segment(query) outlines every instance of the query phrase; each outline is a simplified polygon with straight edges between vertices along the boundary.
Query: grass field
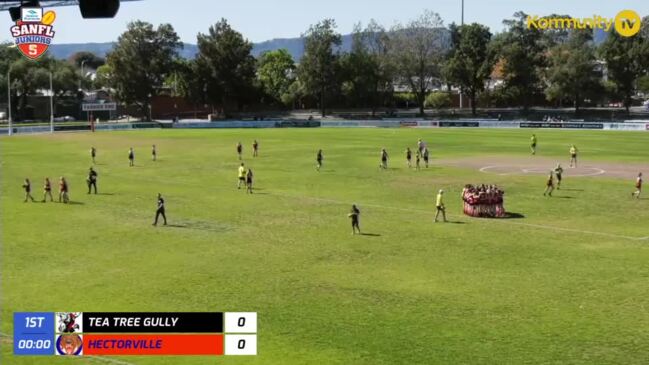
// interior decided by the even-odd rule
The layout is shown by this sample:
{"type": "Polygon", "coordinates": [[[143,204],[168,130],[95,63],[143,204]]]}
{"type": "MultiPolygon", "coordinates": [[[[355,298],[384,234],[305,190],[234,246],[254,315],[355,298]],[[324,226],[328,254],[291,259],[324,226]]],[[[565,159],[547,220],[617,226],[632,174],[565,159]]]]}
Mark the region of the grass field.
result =
{"type": "MultiPolygon", "coordinates": [[[[0,138],[1,167],[2,291],[0,332],[11,336],[13,311],[258,311],[258,357],[121,357],[116,360],[129,364],[645,364],[649,363],[649,199],[631,200],[634,173],[627,178],[566,176],[563,189],[552,198],[542,197],[545,176],[530,174],[497,175],[443,162],[447,160],[491,156],[528,158],[529,131],[439,129],[274,129],[266,130],[158,131],[62,134],[0,138]],[[460,190],[465,183],[497,183],[506,191],[506,208],[525,218],[493,221],[461,217],[460,190]],[[42,178],[68,177],[73,204],[23,203],[22,179],[33,178],[35,197],[40,200],[42,178]],[[245,162],[255,171],[257,189],[252,196],[236,189],[236,141],[244,142],[245,162]],[[419,172],[406,169],[404,147],[415,148],[418,137],[430,145],[434,166],[419,172]],[[98,148],[99,195],[86,195],[85,174],[90,164],[89,147],[98,148]],[[447,190],[446,203],[452,224],[432,224],[435,193],[440,188],[447,190]],[[165,196],[170,227],[151,227],[158,191],[165,196]],[[347,214],[353,202],[360,205],[363,236],[352,236],[347,214]],[[386,146],[392,157],[389,171],[378,170],[380,148],[386,146]],[[326,160],[322,172],[315,172],[315,151],[322,147],[326,160]],[[129,146],[136,148],[136,167],[129,169],[126,157],[129,146]],[[259,139],[261,157],[250,159],[252,139],[259,139]],[[149,160],[150,145],[158,145],[159,162],[149,160]]],[[[649,159],[649,133],[574,131],[538,131],[540,158],[566,162],[568,145],[574,142],[581,150],[582,163],[637,166],[649,159]]],[[[10,338],[2,337],[1,364],[71,364],[70,359],[13,356],[10,338]]],[[[101,364],[101,359],[81,358],[74,364],[101,364]]]]}

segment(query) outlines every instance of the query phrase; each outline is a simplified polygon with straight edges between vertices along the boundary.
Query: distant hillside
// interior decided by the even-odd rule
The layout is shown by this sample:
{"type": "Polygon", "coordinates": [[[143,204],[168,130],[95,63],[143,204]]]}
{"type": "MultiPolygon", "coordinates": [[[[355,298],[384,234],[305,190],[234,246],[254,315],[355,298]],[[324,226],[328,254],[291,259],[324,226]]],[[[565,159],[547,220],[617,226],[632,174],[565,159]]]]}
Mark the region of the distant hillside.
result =
{"type": "MultiPolygon", "coordinates": [[[[82,51],[92,52],[96,55],[103,57],[113,48],[114,42],[106,43],[90,43],[68,44],[52,44],[49,49],[50,54],[56,58],[62,59],[66,59],[74,53],[82,51]]],[[[286,48],[296,61],[300,59],[304,51],[303,38],[289,38],[287,39],[275,39],[259,43],[253,44],[252,54],[256,57],[266,51],[286,48]]],[[[194,58],[197,52],[197,46],[194,44],[185,43],[183,48],[180,53],[181,57],[186,58],[194,58]]],[[[341,51],[348,51],[351,49],[352,35],[343,35],[342,40],[341,51]]]]}
{"type": "MultiPolygon", "coordinates": [[[[66,59],[76,52],[85,51],[91,52],[99,56],[104,57],[112,48],[114,44],[112,41],[107,43],[90,43],[68,44],[54,44],[50,46],[49,51],[55,58],[66,59]]],[[[295,38],[273,39],[271,40],[253,44],[252,54],[256,57],[262,53],[267,51],[281,49],[287,49],[295,61],[299,61],[304,51],[303,37],[295,38]]],[[[181,57],[189,59],[194,58],[197,52],[197,45],[186,43],[180,53],[181,57]]],[[[351,50],[352,38],[352,34],[342,35],[342,43],[340,50],[344,52],[351,50]]],[[[609,33],[597,28],[594,32],[594,42],[598,45],[602,43],[606,38],[609,33]]]]}

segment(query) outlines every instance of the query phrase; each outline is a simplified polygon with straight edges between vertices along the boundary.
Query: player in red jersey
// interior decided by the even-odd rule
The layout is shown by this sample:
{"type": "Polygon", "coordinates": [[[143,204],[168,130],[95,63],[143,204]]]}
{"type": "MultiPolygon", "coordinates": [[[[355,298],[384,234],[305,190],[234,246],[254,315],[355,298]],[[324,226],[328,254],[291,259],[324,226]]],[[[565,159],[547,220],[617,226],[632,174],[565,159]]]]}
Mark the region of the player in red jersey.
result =
{"type": "Polygon", "coordinates": [[[46,177],[43,186],[44,194],[42,202],[46,202],[47,195],[48,196],[50,197],[50,202],[53,202],[53,199],[51,191],[51,183],[48,177],[46,177]]]}
{"type": "Polygon", "coordinates": [[[65,178],[62,176],[59,181],[59,202],[62,202],[67,204],[69,201],[69,187],[65,178]]]}

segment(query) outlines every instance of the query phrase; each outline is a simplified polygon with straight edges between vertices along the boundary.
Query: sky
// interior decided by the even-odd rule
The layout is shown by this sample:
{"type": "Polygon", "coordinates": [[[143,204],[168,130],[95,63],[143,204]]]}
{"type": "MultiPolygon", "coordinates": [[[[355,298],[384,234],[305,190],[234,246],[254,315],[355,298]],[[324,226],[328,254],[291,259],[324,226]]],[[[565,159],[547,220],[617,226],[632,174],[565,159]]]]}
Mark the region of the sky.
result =
{"type": "MultiPolygon", "coordinates": [[[[276,38],[291,38],[300,36],[309,26],[325,18],[335,18],[340,33],[350,33],[357,22],[365,24],[372,18],[388,28],[397,22],[405,22],[420,15],[426,9],[439,13],[445,24],[459,23],[461,18],[461,0],[248,0],[142,0],[144,1],[122,3],[118,16],[109,20],[83,20],[77,7],[56,7],[57,18],[54,24],[56,33],[55,43],[66,43],[107,42],[114,41],[126,28],[128,22],[138,19],[156,24],[170,23],[184,42],[195,43],[197,32],[205,33],[210,25],[225,17],[232,26],[252,42],[259,42],[276,38]]],[[[511,17],[514,12],[522,10],[531,15],[566,14],[575,17],[590,17],[594,14],[613,18],[621,9],[633,9],[642,16],[649,15],[649,0],[465,0],[465,23],[477,22],[489,26],[494,33],[502,30],[502,19],[511,17]]],[[[0,40],[11,41],[9,28],[12,24],[8,13],[0,15],[0,28],[7,32],[0,32],[0,40]]]]}

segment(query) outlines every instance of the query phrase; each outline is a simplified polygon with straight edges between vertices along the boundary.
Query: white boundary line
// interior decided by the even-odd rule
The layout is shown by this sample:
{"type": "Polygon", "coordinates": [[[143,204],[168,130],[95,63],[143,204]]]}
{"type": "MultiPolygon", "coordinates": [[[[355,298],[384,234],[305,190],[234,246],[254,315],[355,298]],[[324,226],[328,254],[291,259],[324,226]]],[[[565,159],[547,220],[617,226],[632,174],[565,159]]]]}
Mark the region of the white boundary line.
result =
{"type": "MultiPolygon", "coordinates": [[[[136,364],[110,358],[106,357],[101,357],[90,355],[83,355],[80,357],[90,360],[95,360],[101,362],[112,364],[121,365],[136,365],[136,364]]],[[[13,336],[3,333],[0,332],[0,337],[10,338],[13,343],[13,336]]],[[[52,356],[56,356],[53,353],[52,356]]]]}
{"type": "MultiPolygon", "coordinates": [[[[449,217],[460,218],[466,218],[472,222],[489,224],[494,223],[507,224],[532,228],[539,229],[574,233],[594,235],[613,238],[637,241],[649,240],[649,236],[645,237],[636,237],[603,232],[576,229],[552,226],[538,224],[517,222],[505,219],[493,219],[473,218],[465,216],[446,215],[449,217]]],[[[374,207],[382,209],[395,210],[418,213],[434,216],[434,212],[420,209],[393,207],[376,204],[368,204],[356,203],[360,206],[374,207]]],[[[351,205],[353,203],[325,198],[320,198],[303,195],[295,195],[275,193],[271,195],[295,198],[305,198],[317,201],[321,201],[330,203],[351,205]]]]}

